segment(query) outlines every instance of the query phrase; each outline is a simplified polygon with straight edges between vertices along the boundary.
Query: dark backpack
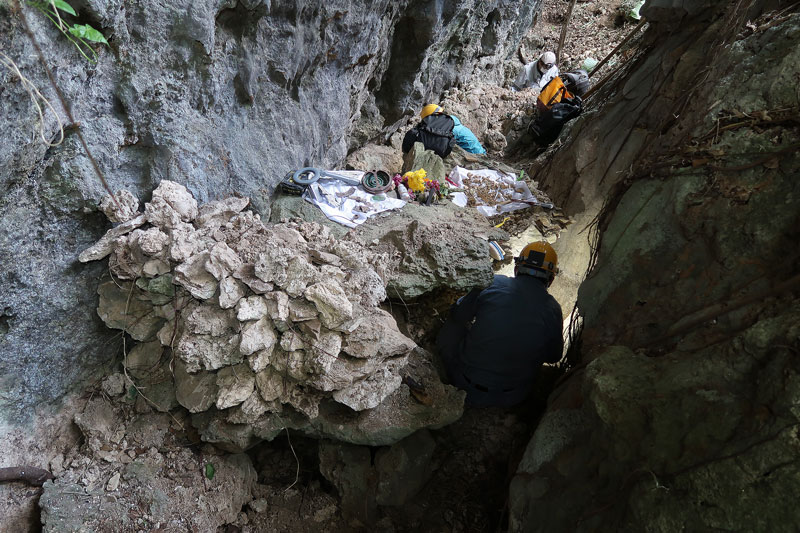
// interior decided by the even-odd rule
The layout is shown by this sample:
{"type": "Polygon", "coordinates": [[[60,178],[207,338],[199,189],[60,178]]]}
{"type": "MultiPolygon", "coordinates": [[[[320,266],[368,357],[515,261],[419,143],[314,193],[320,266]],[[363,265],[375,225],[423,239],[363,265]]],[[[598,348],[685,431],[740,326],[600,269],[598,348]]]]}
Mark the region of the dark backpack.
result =
{"type": "Polygon", "coordinates": [[[455,126],[455,122],[449,115],[443,114],[434,114],[426,117],[416,126],[407,132],[404,138],[402,148],[404,153],[409,152],[415,142],[422,142],[426,150],[432,150],[438,155],[443,158],[450,154],[455,144],[453,129],[455,126]]]}
{"type": "Polygon", "coordinates": [[[580,115],[582,111],[582,101],[578,96],[571,98],[564,98],[560,102],[555,104],[548,110],[540,114],[533,123],[529,126],[529,130],[537,144],[544,146],[551,144],[557,138],[566,122],[580,115]]]}
{"type": "Polygon", "coordinates": [[[591,84],[588,74],[585,70],[579,69],[561,75],[561,76],[566,87],[569,92],[582,98],[589,89],[591,84]]]}

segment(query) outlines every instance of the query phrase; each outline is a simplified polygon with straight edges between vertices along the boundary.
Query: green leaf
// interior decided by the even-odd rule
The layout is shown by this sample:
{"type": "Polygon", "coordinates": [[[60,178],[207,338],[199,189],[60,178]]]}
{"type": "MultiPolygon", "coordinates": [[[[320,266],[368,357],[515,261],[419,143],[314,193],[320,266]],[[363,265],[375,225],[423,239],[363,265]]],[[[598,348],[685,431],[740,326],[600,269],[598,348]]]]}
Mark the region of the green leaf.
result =
{"type": "Polygon", "coordinates": [[[57,8],[61,10],[74,16],[78,16],[76,12],[66,1],[62,0],[53,0],[53,2],[57,8]]]}
{"type": "Polygon", "coordinates": [[[210,480],[212,480],[215,474],[215,469],[212,463],[207,463],[205,466],[205,476],[210,480]]]}
{"type": "Polygon", "coordinates": [[[103,34],[89,25],[74,25],[69,28],[69,32],[74,36],[94,42],[108,44],[103,34]]]}

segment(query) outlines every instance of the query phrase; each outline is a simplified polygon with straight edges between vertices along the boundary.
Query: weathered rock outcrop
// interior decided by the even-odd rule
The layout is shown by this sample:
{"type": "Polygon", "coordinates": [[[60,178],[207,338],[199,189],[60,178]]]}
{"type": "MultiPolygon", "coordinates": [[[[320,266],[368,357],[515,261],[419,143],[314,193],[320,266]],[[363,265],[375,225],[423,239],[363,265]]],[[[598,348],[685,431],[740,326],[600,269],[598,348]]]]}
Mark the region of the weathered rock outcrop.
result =
{"type": "Polygon", "coordinates": [[[358,413],[376,409],[399,390],[414,342],[400,333],[393,317],[378,306],[385,298],[391,257],[372,251],[354,239],[336,239],[326,227],[311,222],[265,225],[247,208],[248,198],[231,198],[200,205],[183,186],[166,180],[159,184],[140,216],[125,203],[105,202],[113,219],[129,218],[80,255],[81,262],[108,258],[111,279],[100,283],[98,313],[106,324],[138,341],[123,363],[146,389],[162,393],[155,399],[145,396],[158,410],[167,411],[177,402],[192,413],[205,413],[195,418],[204,437],[228,448],[245,449],[259,439],[271,439],[288,424],[312,434],[358,443],[390,444],[422,427],[446,425],[460,417],[464,394],[443,386],[430,371],[425,380],[440,393],[432,406],[400,409],[392,416],[371,417],[372,427],[364,428],[358,413]]]}
{"type": "MultiPolygon", "coordinates": [[[[289,170],[310,163],[329,167],[342,161],[349,149],[448,86],[468,81],[477,68],[491,79],[529,25],[540,1],[443,2],[432,5],[412,1],[298,3],[293,1],[173,1],[163,4],[99,1],[77,2],[82,19],[103,31],[111,45],[100,50],[97,65],[87,64],[49,21],[27,6],[23,9],[78,123],[68,124],[65,143],[49,148],[36,138],[39,125],[47,139],[56,139],[56,121],[48,115],[41,125],[24,88],[8,70],[2,70],[0,172],[0,260],[4,288],[0,297],[0,388],[7,392],[0,401],[0,418],[13,426],[32,417],[31,407],[49,403],[101,372],[118,352],[119,343],[94,315],[96,280],[104,269],[99,263],[81,267],[75,260],[79,252],[102,235],[108,225],[95,209],[104,192],[75,134],[80,129],[113,190],[130,189],[139,198],[165,178],[186,185],[202,203],[238,192],[252,198],[254,208],[265,213],[275,183],[289,170]]],[[[59,109],[57,98],[10,1],[0,4],[0,48],[19,64],[21,70],[59,109]]]]}
{"type": "Polygon", "coordinates": [[[637,57],[590,103],[605,102],[574,123],[571,136],[541,175],[572,212],[596,209],[610,196],[599,220],[600,244],[596,266],[581,288],[577,304],[584,317],[581,363],[556,391],[511,484],[511,531],[689,531],[712,530],[792,531],[800,519],[797,508],[786,504],[800,495],[797,429],[800,424],[799,310],[797,303],[800,263],[797,252],[800,194],[797,180],[800,108],[794,77],[800,58],[800,15],[792,14],[764,21],[755,18],[767,2],[751,2],[749,11],[729,3],[648,1],[641,13],[651,22],[637,57]]]}

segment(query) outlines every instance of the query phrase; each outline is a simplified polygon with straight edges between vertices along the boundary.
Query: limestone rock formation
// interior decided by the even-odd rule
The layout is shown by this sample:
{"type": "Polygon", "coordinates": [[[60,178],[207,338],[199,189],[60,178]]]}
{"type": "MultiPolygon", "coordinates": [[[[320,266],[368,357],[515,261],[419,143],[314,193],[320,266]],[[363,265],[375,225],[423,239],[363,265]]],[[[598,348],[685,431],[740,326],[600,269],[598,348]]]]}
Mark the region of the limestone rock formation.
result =
{"type": "MultiPolygon", "coordinates": [[[[12,2],[0,2],[0,47],[39,91],[52,102],[67,128],[65,142],[50,148],[39,138],[58,139],[57,121],[48,111],[41,122],[23,85],[10,70],[0,66],[3,78],[0,160],[0,255],[4,289],[0,297],[0,345],[4,391],[12,391],[0,400],[0,416],[9,430],[33,418],[32,407],[56,403],[65,393],[80,389],[122,344],[94,317],[96,280],[106,265],[76,263],[75,258],[109,228],[106,218],[96,209],[105,192],[77,136],[80,131],[113,192],[124,189],[141,199],[163,179],[185,184],[204,205],[238,193],[252,199],[254,209],[267,216],[275,184],[289,171],[309,164],[331,168],[342,163],[349,149],[405,116],[415,115],[418,104],[454,84],[480,76],[484,80],[500,79],[502,61],[512,53],[539,8],[540,0],[491,3],[470,0],[428,9],[408,1],[343,1],[302,4],[287,0],[230,2],[175,0],[163,5],[98,1],[73,3],[82,21],[101,31],[112,44],[98,48],[98,64],[88,63],[50,21],[22,1],[24,15],[76,120],[69,123],[12,2]],[[23,361],[12,354],[35,354],[36,359],[23,361]]],[[[133,209],[119,197],[122,210],[113,219],[122,222],[133,209]]],[[[171,257],[190,253],[175,237],[171,257]]]]}
{"type": "Polygon", "coordinates": [[[510,489],[511,531],[679,531],[731,530],[788,531],[800,520],[797,507],[784,504],[799,494],[797,449],[800,318],[796,295],[800,285],[797,246],[800,199],[797,115],[800,103],[792,75],[800,59],[800,14],[788,14],[771,22],[748,23],[767,3],[752,3],[749,11],[727,3],[649,0],[640,12],[651,23],[642,43],[650,52],[634,58],[595,98],[608,101],[597,113],[577,119],[565,144],[542,171],[557,201],[594,218],[607,195],[606,206],[599,214],[600,241],[596,265],[579,291],[578,307],[584,316],[581,363],[551,396],[550,405],[526,451],[510,489]],[[691,91],[692,80],[715,79],[706,91],[691,91]],[[609,151],[608,132],[620,134],[609,151]]]}
{"type": "MultiPolygon", "coordinates": [[[[284,417],[296,427],[315,426],[321,435],[331,435],[320,413],[322,402],[342,404],[355,413],[376,408],[401,387],[402,373],[415,343],[400,333],[392,316],[378,307],[384,298],[389,255],[372,251],[357,241],[335,239],[326,227],[311,223],[265,225],[257,215],[245,210],[247,199],[198,208],[197,202],[183,186],[163,180],[144,207],[148,225],[121,236],[115,227],[108,231],[114,246],[106,251],[114,278],[100,285],[98,313],[110,328],[120,329],[142,344],[134,345],[125,361],[132,374],[148,384],[165,383],[159,362],[164,349],[174,355],[174,398],[192,413],[209,412],[210,417],[202,418],[202,427],[221,422],[253,426],[278,423],[284,417]],[[156,259],[165,265],[164,271],[150,271],[145,267],[156,259]],[[177,240],[186,253],[171,254],[177,240]],[[223,290],[223,280],[234,288],[223,290]]],[[[405,420],[407,434],[420,427],[448,423],[459,416],[461,395],[452,393],[445,402],[405,420]]],[[[393,424],[388,420],[372,430],[378,442],[399,438],[379,427],[393,424]]],[[[246,446],[240,438],[227,442],[224,438],[214,442],[234,448],[246,446]]],[[[254,438],[271,438],[268,432],[250,429],[254,438]]],[[[99,253],[85,254],[87,260],[97,259],[99,253]]]]}

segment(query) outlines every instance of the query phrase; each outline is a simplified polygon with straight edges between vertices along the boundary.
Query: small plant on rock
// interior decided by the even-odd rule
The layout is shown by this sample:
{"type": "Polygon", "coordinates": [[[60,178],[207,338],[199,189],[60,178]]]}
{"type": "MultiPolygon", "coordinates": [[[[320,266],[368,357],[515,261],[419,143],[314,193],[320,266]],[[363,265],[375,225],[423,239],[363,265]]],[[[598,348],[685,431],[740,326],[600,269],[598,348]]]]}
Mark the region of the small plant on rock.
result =
{"type": "Polygon", "coordinates": [[[70,41],[87,60],[92,63],[97,63],[97,54],[90,43],[100,43],[109,45],[103,34],[88,24],[69,24],[62,18],[62,14],[78,15],[72,6],[64,0],[50,0],[42,1],[30,0],[26,3],[35,8],[47,17],[70,41]]]}

